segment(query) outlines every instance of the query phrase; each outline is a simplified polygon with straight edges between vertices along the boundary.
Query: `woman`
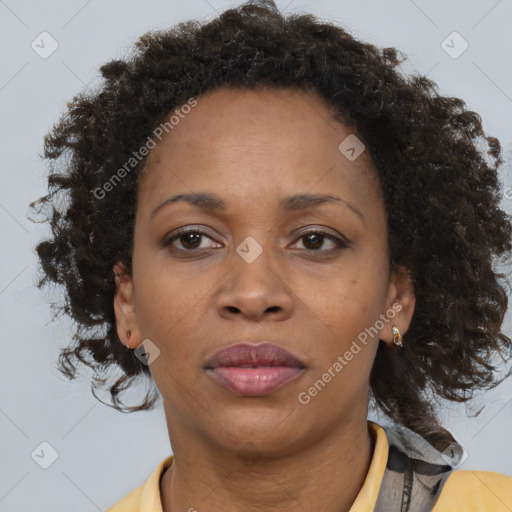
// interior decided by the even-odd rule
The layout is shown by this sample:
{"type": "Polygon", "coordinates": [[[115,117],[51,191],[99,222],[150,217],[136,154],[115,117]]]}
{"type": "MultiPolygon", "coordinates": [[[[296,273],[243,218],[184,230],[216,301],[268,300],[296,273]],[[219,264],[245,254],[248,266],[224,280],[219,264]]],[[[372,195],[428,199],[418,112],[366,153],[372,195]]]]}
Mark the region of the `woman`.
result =
{"type": "Polygon", "coordinates": [[[39,286],[51,281],[64,285],[68,296],[64,309],[78,324],[76,343],[61,353],[60,369],[73,379],[78,361],[96,370],[95,386],[106,385],[105,368],[118,364],[124,375],[109,386],[114,407],[127,412],[152,408],[158,397],[156,389],[137,407],[125,407],[118,395],[140,376],[150,377],[162,397],[173,454],[163,460],[145,482],[108,511],[338,511],[511,510],[512,478],[493,472],[456,470],[464,451],[437,419],[430,394],[456,401],[468,400],[472,390],[496,385],[492,356],[510,354],[511,340],[500,331],[508,301],[501,275],[493,269],[494,258],[510,254],[512,224],[499,206],[500,142],[484,134],[478,114],[466,110],[463,100],[438,96],[434,83],[423,76],[404,77],[397,72],[397,51],[359,42],[342,29],[305,15],[282,16],[271,1],[232,8],[207,24],[192,22],[142,36],[131,59],[111,61],[100,68],[105,81],[100,91],[75,98],[62,120],[45,139],[45,156],[52,164],[49,193],[41,202],[52,206],[53,238],[37,245],[44,274],[39,286]],[[397,426],[387,429],[367,419],[369,403],[377,405],[397,426]],[[476,146],[484,139],[489,159],[476,146]],[[66,155],[70,156],[62,169],[56,166],[66,155]]]}

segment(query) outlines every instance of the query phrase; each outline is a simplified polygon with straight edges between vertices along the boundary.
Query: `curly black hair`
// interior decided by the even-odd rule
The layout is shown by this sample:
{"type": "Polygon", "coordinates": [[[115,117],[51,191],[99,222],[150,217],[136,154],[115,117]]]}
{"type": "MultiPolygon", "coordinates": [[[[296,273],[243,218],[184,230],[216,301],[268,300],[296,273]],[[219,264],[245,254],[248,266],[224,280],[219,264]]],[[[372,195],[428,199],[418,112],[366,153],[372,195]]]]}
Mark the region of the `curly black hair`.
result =
{"type": "Polygon", "coordinates": [[[126,60],[113,60],[100,67],[103,81],[99,90],[78,93],[44,140],[44,155],[49,167],[48,194],[31,204],[32,208],[52,207],[45,220],[50,223],[52,238],[41,241],[36,248],[40,266],[39,288],[51,283],[64,287],[65,299],[53,308],[72,317],[76,325],[73,343],[61,350],[57,368],[72,380],[81,362],[93,370],[92,392],[113,379],[112,364],[123,372],[108,384],[113,408],[126,412],[152,408],[159,395],[155,387],[139,406],[125,407],[118,396],[138,377],[150,377],[149,369],[118,339],[113,303],[115,288],[113,265],[121,261],[130,273],[138,185],[146,158],[135,161],[127,171],[125,164],[170,114],[193,98],[221,86],[244,88],[294,88],[318,92],[356,131],[365,145],[380,182],[388,220],[389,259],[392,267],[409,269],[416,298],[415,312],[401,350],[392,350],[380,340],[370,380],[372,401],[392,420],[415,431],[440,449],[454,440],[440,424],[431,397],[465,402],[475,390],[497,386],[497,355],[506,363],[510,357],[512,342],[500,329],[507,309],[506,276],[493,267],[511,251],[511,225],[509,216],[500,208],[499,166],[503,163],[500,141],[484,134],[480,115],[467,109],[463,99],[438,95],[437,84],[420,74],[403,75],[397,67],[407,58],[395,48],[381,48],[357,40],[344,29],[308,14],[281,14],[272,1],[248,2],[209,21],[190,20],[166,30],[154,30],[141,36],[126,60]],[[106,195],[103,187],[124,165],[125,173],[106,195]]]}

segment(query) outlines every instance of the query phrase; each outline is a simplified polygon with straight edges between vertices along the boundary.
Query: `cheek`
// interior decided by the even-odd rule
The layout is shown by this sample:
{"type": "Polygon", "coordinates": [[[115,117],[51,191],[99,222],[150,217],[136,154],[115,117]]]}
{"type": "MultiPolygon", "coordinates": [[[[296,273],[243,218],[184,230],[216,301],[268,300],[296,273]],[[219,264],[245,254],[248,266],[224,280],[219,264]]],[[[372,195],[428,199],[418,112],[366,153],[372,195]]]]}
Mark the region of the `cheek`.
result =
{"type": "MultiPolygon", "coordinates": [[[[215,320],[215,314],[211,302],[212,291],[222,276],[201,267],[200,262],[195,266],[191,265],[186,272],[171,268],[168,262],[157,258],[151,262],[147,259],[139,258],[139,265],[134,264],[134,274],[136,290],[136,298],[137,318],[142,338],[149,338],[160,350],[160,356],[166,370],[171,371],[173,375],[180,375],[180,380],[194,377],[201,365],[205,342],[215,335],[211,325],[215,320]]],[[[159,371],[156,365],[154,371],[159,371]]]]}
{"type": "Polygon", "coordinates": [[[310,310],[311,314],[319,320],[319,327],[323,327],[325,331],[324,335],[328,336],[334,341],[341,338],[346,340],[352,336],[356,336],[360,330],[366,327],[375,320],[379,310],[378,289],[379,284],[372,277],[372,273],[365,269],[358,270],[348,266],[338,272],[330,272],[328,276],[321,280],[305,280],[301,285],[304,305],[310,310]]]}
{"type": "Polygon", "coordinates": [[[361,407],[367,398],[370,374],[378,344],[378,332],[371,329],[379,316],[370,284],[366,283],[362,284],[356,279],[351,278],[344,287],[334,285],[326,292],[319,296],[315,306],[316,310],[311,316],[312,323],[316,325],[312,338],[318,340],[319,349],[311,360],[311,371],[306,383],[302,390],[311,396],[312,410],[318,411],[319,416],[329,410],[333,419],[343,411],[347,411],[355,407],[361,407]]]}
{"type": "Polygon", "coordinates": [[[143,339],[148,338],[167,353],[177,345],[171,341],[179,341],[183,323],[193,311],[194,304],[199,300],[194,290],[183,285],[175,274],[160,272],[155,266],[149,265],[134,267],[134,271],[136,306],[138,326],[143,339]]]}
{"type": "Polygon", "coordinates": [[[144,238],[135,249],[133,266],[137,316],[142,334],[148,337],[153,334],[161,335],[167,331],[171,331],[179,321],[185,317],[200,301],[208,289],[208,281],[205,273],[190,270],[184,271],[180,265],[171,265],[171,259],[165,250],[155,250],[144,238]]]}

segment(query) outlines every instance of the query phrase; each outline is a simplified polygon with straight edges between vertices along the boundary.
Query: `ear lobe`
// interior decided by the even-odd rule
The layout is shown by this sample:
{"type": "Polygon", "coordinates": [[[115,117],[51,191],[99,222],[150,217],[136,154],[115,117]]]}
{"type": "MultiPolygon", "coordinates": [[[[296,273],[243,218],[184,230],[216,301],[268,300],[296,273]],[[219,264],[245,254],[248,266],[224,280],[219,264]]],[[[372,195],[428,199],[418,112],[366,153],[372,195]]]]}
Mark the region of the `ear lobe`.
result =
{"type": "Polygon", "coordinates": [[[138,326],[135,307],[135,300],[132,277],[126,270],[123,264],[117,263],[113,269],[115,276],[116,289],[114,297],[114,308],[116,319],[116,326],[118,335],[121,342],[130,348],[137,348],[142,342],[138,326]]]}
{"type": "Polygon", "coordinates": [[[414,313],[416,300],[411,274],[409,270],[403,267],[399,267],[392,273],[389,284],[389,290],[387,302],[387,307],[385,315],[388,320],[380,331],[379,338],[391,347],[394,343],[393,326],[398,328],[402,337],[406,333],[409,328],[414,313]]]}

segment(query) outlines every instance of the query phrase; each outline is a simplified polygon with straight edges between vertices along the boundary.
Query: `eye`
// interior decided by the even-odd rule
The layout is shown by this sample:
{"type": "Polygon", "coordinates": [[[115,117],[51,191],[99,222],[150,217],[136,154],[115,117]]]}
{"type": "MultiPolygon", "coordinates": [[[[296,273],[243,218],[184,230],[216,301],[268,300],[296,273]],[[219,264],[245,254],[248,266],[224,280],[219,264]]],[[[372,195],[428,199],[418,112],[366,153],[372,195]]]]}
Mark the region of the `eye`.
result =
{"type": "MultiPolygon", "coordinates": [[[[320,230],[311,230],[300,235],[299,240],[305,239],[305,243],[303,243],[305,249],[314,251],[318,251],[324,244],[325,240],[329,240],[334,246],[330,250],[337,250],[346,247],[348,247],[347,243],[340,238],[320,230]]],[[[325,252],[330,249],[328,249],[320,252],[325,252]]]]}
{"type": "MultiPolygon", "coordinates": [[[[203,231],[196,228],[186,228],[180,230],[172,236],[163,241],[163,247],[171,246],[178,251],[193,252],[200,249],[206,249],[213,248],[213,246],[203,246],[201,242],[206,239],[216,242],[203,231]],[[182,247],[177,247],[178,243],[182,247]]],[[[335,251],[349,246],[344,240],[326,232],[319,230],[311,230],[307,232],[303,232],[299,237],[299,240],[304,239],[303,248],[309,251],[322,252],[335,251]],[[326,240],[331,243],[331,248],[321,250],[326,240]]],[[[298,245],[295,242],[294,246],[298,245]]]]}
{"type": "Polygon", "coordinates": [[[201,246],[201,239],[206,238],[212,241],[214,240],[204,232],[200,230],[196,229],[192,229],[183,229],[178,232],[174,235],[163,242],[163,245],[166,247],[172,245],[174,249],[183,250],[189,252],[200,249],[207,249],[212,247],[208,247],[201,246]],[[175,241],[182,245],[180,247],[176,247],[174,244],[175,241]]]}

